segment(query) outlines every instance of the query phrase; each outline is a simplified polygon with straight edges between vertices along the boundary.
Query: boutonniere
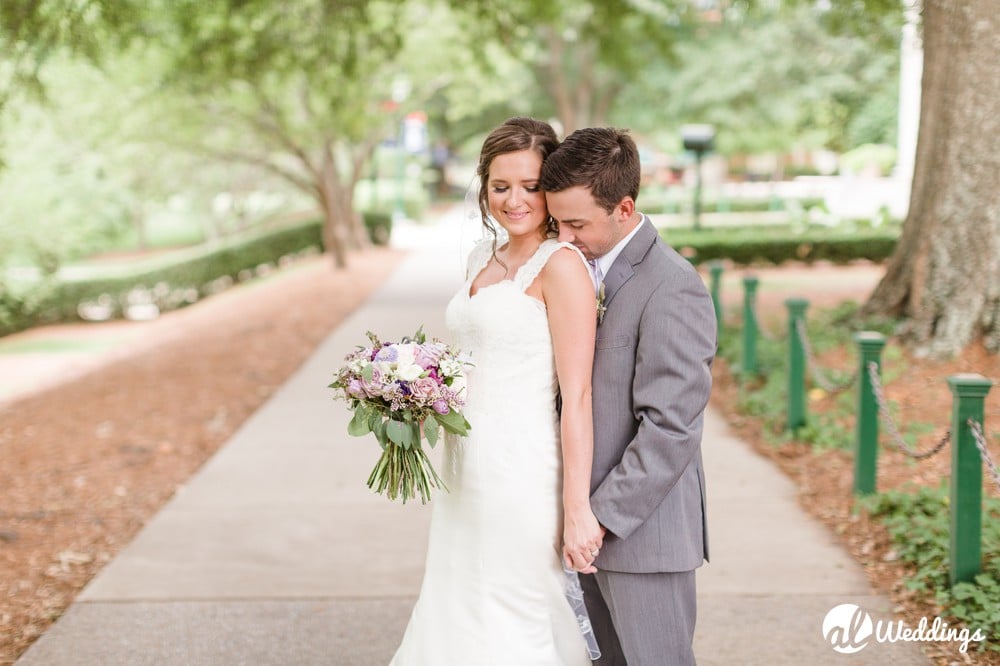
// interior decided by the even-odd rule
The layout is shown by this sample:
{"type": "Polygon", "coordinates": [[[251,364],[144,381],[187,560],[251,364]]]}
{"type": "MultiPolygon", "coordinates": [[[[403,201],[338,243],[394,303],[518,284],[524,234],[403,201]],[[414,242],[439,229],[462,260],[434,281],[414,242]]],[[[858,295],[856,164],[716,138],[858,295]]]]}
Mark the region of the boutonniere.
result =
{"type": "Polygon", "coordinates": [[[603,281],[599,284],[596,303],[598,324],[600,325],[603,321],[606,310],[605,299],[605,285],[603,281]]]}

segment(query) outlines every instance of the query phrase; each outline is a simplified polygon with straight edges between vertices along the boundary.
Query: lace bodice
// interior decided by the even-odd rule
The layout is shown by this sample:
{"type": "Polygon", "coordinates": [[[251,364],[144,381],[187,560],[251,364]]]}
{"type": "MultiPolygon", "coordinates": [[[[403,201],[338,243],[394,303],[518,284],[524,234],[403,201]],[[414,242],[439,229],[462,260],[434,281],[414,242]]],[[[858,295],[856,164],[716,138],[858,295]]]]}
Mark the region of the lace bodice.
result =
{"type": "Polygon", "coordinates": [[[469,376],[475,375],[477,386],[489,391],[495,387],[520,391],[534,389],[552,397],[557,386],[551,337],[544,303],[525,293],[555,252],[564,247],[571,248],[579,254],[579,250],[570,244],[550,239],[542,243],[531,258],[511,278],[480,288],[474,296],[469,293],[473,281],[486,266],[492,255],[491,242],[480,242],[470,254],[466,279],[462,289],[453,297],[446,310],[446,323],[458,347],[472,356],[475,365],[469,376]],[[511,386],[507,381],[517,381],[517,386],[511,386]]]}

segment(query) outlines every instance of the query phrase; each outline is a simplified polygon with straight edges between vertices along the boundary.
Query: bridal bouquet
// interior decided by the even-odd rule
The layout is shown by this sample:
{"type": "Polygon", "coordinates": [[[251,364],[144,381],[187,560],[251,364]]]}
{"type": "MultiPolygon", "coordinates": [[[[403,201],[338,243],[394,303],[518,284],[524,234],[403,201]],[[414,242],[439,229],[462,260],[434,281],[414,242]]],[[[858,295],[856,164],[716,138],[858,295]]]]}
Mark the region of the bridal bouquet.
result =
{"type": "Polygon", "coordinates": [[[434,469],[422,447],[423,439],[433,448],[439,439],[439,430],[465,436],[471,427],[460,411],[464,403],[465,380],[463,371],[467,363],[460,358],[457,351],[437,341],[427,342],[421,327],[413,337],[405,337],[398,343],[381,342],[373,333],[367,332],[372,346],[360,348],[346,357],[346,363],[337,373],[334,382],[328,386],[338,391],[337,398],[345,399],[354,413],[347,432],[355,437],[373,433],[382,448],[382,454],[368,480],[367,486],[393,500],[400,496],[404,503],[419,491],[423,504],[429,499],[432,487],[447,489],[434,469]]]}

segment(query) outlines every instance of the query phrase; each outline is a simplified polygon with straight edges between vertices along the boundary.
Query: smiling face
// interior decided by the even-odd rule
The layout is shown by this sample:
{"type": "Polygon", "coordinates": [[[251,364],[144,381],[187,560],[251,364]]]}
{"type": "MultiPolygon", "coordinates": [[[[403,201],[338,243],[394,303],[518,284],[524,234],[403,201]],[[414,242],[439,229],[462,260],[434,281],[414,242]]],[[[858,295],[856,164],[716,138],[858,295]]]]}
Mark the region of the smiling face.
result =
{"type": "Polygon", "coordinates": [[[508,233],[511,237],[540,232],[544,234],[545,225],[548,214],[545,197],[538,184],[542,163],[542,157],[532,149],[497,155],[490,163],[487,182],[489,211],[492,216],[508,233]]]}
{"type": "Polygon", "coordinates": [[[598,205],[588,188],[581,186],[575,186],[556,192],[550,192],[546,194],[548,209],[552,216],[558,223],[559,232],[558,241],[570,243],[577,247],[588,260],[600,257],[607,253],[637,225],[637,219],[633,216],[635,204],[631,197],[626,197],[616,205],[610,213],[598,205]]]}

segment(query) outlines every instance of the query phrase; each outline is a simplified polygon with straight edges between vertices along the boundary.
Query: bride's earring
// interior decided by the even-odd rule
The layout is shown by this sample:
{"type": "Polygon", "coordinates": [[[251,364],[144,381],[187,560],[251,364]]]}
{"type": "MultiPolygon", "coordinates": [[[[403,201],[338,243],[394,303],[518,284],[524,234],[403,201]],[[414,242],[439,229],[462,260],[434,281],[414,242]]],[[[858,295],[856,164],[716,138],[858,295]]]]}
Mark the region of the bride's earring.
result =
{"type": "Polygon", "coordinates": [[[546,231],[551,234],[558,235],[558,224],[554,218],[549,214],[546,221],[546,231]]]}

